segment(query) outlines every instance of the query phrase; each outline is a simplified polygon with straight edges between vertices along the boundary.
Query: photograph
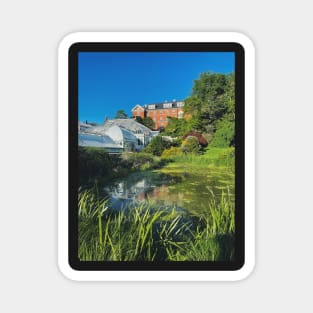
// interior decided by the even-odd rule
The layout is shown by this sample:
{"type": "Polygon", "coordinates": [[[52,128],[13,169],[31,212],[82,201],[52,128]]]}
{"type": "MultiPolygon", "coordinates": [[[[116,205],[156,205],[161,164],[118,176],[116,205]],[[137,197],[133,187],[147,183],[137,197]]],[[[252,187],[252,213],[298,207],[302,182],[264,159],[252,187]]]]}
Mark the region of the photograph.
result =
{"type": "Polygon", "coordinates": [[[77,58],[77,142],[78,189],[77,194],[77,259],[82,262],[94,261],[107,262],[185,262],[193,261],[219,262],[234,262],[236,256],[235,163],[236,155],[235,126],[236,117],[235,76],[235,52],[228,51],[79,51],[77,58]]]}

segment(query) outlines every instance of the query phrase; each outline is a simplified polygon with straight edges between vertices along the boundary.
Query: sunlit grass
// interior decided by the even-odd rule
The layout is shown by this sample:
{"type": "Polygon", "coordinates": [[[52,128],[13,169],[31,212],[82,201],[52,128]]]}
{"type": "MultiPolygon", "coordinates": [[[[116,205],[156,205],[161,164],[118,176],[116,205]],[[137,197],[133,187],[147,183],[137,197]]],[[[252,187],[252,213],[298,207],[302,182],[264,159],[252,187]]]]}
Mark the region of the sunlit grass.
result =
{"type": "Polygon", "coordinates": [[[224,166],[232,170],[234,169],[235,157],[235,151],[233,147],[228,148],[209,148],[201,155],[189,153],[190,154],[182,154],[172,157],[172,161],[175,161],[167,166],[183,164],[188,164],[194,167],[213,166],[224,166]]]}

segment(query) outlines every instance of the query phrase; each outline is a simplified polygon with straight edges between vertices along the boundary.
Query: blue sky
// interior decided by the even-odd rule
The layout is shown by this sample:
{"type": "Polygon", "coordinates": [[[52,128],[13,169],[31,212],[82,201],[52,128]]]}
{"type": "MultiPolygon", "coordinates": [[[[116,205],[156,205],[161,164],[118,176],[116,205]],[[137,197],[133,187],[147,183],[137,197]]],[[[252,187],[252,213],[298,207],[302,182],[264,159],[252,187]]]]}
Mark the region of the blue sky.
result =
{"type": "Polygon", "coordinates": [[[149,103],[177,100],[182,100],[189,96],[194,82],[202,72],[208,71],[220,73],[229,73],[234,71],[234,53],[230,52],[135,52],[80,52],[78,59],[78,92],[79,120],[84,121],[102,123],[105,117],[114,118],[116,111],[123,108],[130,117],[132,108],[137,104],[143,105],[149,103]]]}

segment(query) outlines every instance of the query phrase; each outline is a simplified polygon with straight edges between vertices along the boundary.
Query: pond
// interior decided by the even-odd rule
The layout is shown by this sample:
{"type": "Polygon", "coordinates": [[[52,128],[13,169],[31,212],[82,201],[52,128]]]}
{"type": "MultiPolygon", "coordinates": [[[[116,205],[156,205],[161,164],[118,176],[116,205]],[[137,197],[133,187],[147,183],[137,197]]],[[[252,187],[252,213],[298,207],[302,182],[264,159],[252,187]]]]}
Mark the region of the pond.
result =
{"type": "Polygon", "coordinates": [[[106,185],[102,189],[103,194],[109,197],[112,208],[117,210],[148,202],[156,207],[166,208],[170,209],[174,207],[179,210],[187,211],[188,213],[198,215],[203,213],[207,213],[209,203],[214,200],[219,201],[222,194],[234,198],[234,174],[224,168],[216,167],[194,170],[190,168],[174,167],[153,171],[137,172],[132,174],[127,177],[117,179],[106,185]]]}

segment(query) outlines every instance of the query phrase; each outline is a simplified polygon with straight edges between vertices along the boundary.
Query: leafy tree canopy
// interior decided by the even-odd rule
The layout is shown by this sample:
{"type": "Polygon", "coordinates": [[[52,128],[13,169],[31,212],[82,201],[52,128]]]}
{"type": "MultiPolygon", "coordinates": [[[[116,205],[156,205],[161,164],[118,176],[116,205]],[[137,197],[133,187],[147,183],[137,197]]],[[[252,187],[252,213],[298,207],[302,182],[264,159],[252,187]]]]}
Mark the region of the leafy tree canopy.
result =
{"type": "Polygon", "coordinates": [[[199,116],[204,124],[213,123],[220,119],[225,113],[234,112],[235,104],[234,89],[234,73],[228,74],[229,75],[206,72],[201,74],[199,79],[195,80],[191,95],[185,101],[184,111],[191,114],[193,116],[199,116]]]}
{"type": "Polygon", "coordinates": [[[168,124],[165,130],[164,134],[167,135],[174,137],[181,136],[185,133],[187,128],[188,122],[184,119],[180,119],[172,117],[168,117],[168,124]]]}
{"type": "Polygon", "coordinates": [[[137,122],[142,124],[151,129],[154,129],[155,128],[155,124],[152,118],[151,117],[147,117],[143,118],[139,116],[137,116],[136,119],[137,122]]]}
{"type": "Polygon", "coordinates": [[[116,112],[115,119],[127,119],[127,115],[125,111],[123,110],[119,110],[116,112]]]}
{"type": "Polygon", "coordinates": [[[205,72],[200,75],[199,79],[195,80],[191,95],[185,100],[184,113],[188,113],[192,116],[188,121],[185,131],[195,131],[206,134],[213,137],[212,145],[225,147],[230,145],[234,145],[234,133],[235,111],[235,78],[234,73],[224,74],[205,72]]]}
{"type": "Polygon", "coordinates": [[[217,129],[214,135],[214,137],[211,143],[212,148],[213,147],[227,147],[234,146],[235,144],[235,125],[234,121],[233,116],[232,114],[227,114],[218,122],[217,127],[217,129]]]}

